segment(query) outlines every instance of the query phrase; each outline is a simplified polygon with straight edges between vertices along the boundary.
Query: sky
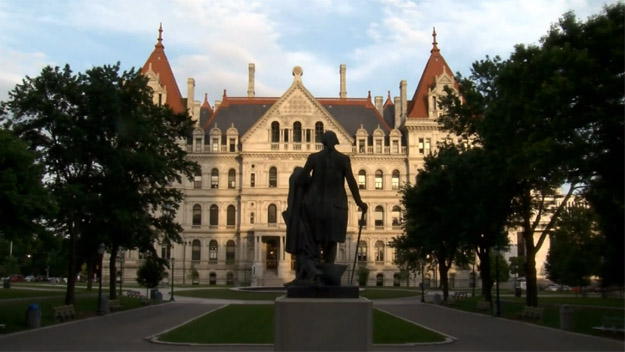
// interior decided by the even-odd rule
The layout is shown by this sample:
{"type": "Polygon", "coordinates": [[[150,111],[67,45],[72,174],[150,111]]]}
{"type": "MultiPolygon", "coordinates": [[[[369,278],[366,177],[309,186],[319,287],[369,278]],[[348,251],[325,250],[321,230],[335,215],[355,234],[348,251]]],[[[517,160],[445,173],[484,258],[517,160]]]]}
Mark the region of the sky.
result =
{"type": "Polygon", "coordinates": [[[438,48],[452,70],[468,77],[472,63],[487,56],[507,58],[516,44],[538,44],[540,39],[565,12],[572,10],[581,21],[601,12],[604,5],[617,2],[613,0],[274,0],[88,0],[0,0],[0,102],[8,99],[8,92],[26,76],[36,77],[45,66],[62,66],[68,63],[74,72],[83,72],[92,67],[120,62],[123,69],[141,68],[154,48],[158,37],[158,28],[162,22],[165,51],[183,96],[187,95],[187,77],[196,79],[195,100],[202,101],[206,92],[210,105],[221,98],[225,88],[229,96],[247,96],[248,64],[255,63],[255,96],[278,97],[292,84],[292,67],[303,67],[303,84],[316,97],[338,97],[340,86],[339,66],[345,63],[347,97],[364,99],[370,90],[372,96],[399,96],[399,81],[407,80],[409,96],[415,90],[432,47],[432,30],[436,28],[438,48]]]}

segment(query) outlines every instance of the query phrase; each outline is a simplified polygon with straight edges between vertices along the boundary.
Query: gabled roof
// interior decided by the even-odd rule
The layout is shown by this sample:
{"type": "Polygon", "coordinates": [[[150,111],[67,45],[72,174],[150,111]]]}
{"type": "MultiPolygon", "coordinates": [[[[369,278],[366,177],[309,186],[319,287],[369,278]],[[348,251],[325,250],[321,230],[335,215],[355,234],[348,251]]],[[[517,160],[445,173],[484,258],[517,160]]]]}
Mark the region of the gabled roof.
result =
{"type": "Polygon", "coordinates": [[[165,87],[167,91],[167,97],[165,102],[175,113],[182,113],[186,112],[185,104],[183,105],[182,97],[166,55],[165,56],[164,47],[162,43],[162,23],[159,27],[159,35],[153,51],[141,69],[141,73],[145,74],[151,69],[155,73],[159,75],[161,85],[165,87]]]}
{"type": "MultiPolygon", "coordinates": [[[[422,75],[413,97],[408,105],[407,114],[407,118],[428,118],[428,90],[434,87],[436,81],[436,77],[446,72],[452,76],[452,72],[442,55],[440,54],[440,50],[437,46],[435,28],[433,31],[433,46],[431,50],[431,54],[425,67],[422,75]]],[[[455,85],[457,89],[457,81],[455,85]]]]}

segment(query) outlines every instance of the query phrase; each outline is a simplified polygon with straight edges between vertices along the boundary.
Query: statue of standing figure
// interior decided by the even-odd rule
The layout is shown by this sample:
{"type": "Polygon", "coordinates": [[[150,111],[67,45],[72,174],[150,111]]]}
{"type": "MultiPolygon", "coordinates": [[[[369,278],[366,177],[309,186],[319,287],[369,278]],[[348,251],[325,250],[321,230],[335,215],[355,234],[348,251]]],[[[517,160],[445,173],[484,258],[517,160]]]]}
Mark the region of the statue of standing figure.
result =
{"type": "Polygon", "coordinates": [[[335,149],[339,139],[333,131],[326,131],[321,138],[323,149],[319,152],[309,155],[304,168],[296,168],[290,178],[289,183],[288,208],[283,214],[287,227],[287,240],[286,251],[296,256],[296,279],[287,285],[307,285],[316,284],[339,285],[344,268],[338,274],[334,264],[337,252],[337,243],[344,243],[346,236],[348,210],[345,180],[356,203],[365,214],[368,208],[361,198],[357,183],[352,172],[350,158],[335,149]]]}

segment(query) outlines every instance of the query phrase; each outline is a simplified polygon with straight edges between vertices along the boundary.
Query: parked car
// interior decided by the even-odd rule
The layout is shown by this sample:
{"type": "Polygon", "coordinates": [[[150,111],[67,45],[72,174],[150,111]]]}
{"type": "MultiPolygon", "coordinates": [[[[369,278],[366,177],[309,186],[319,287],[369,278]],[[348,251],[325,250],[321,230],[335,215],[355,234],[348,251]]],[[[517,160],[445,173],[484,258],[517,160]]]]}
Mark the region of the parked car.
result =
{"type": "Polygon", "coordinates": [[[22,275],[18,274],[14,274],[9,277],[9,281],[14,282],[24,282],[26,281],[24,277],[22,275]]]}
{"type": "Polygon", "coordinates": [[[24,281],[31,282],[35,281],[35,277],[33,275],[29,275],[24,278],[26,280],[24,281]]]}

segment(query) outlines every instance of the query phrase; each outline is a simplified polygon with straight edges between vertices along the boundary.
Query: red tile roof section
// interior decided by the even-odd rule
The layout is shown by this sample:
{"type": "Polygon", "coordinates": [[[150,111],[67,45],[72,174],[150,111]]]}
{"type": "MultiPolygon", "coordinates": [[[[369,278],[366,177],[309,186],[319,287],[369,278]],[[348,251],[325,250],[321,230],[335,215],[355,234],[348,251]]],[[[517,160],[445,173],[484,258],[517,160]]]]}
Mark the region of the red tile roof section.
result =
{"type": "Polygon", "coordinates": [[[391,96],[390,91],[389,89],[387,99],[384,104],[383,107],[384,108],[385,108],[390,105],[394,105],[394,103],[391,99],[391,96]]]}
{"type": "Polygon", "coordinates": [[[167,98],[165,102],[175,113],[185,113],[186,109],[182,103],[182,96],[167,58],[164,51],[164,47],[162,43],[162,23],[159,29],[159,36],[155,48],[140,71],[144,74],[148,71],[151,63],[152,70],[159,75],[161,84],[167,89],[167,98]]]}
{"type": "MultiPolygon", "coordinates": [[[[445,70],[448,74],[453,75],[451,70],[440,53],[440,50],[437,46],[435,28],[433,31],[433,45],[430,57],[425,67],[419,83],[412,99],[409,103],[407,111],[407,118],[428,118],[428,89],[433,88],[435,83],[436,77],[441,75],[445,70]]],[[[455,88],[458,88],[458,82],[454,83],[455,88]]]]}
{"type": "Polygon", "coordinates": [[[211,116],[212,116],[213,112],[213,110],[209,103],[208,102],[207,97],[207,93],[205,93],[204,99],[203,103],[200,108],[203,109],[207,109],[211,116]]]}

